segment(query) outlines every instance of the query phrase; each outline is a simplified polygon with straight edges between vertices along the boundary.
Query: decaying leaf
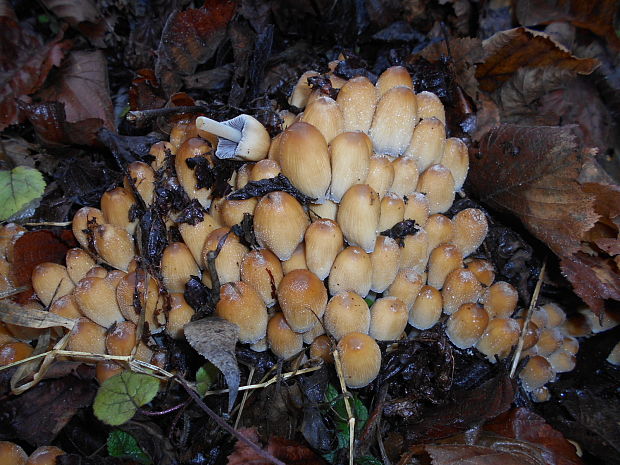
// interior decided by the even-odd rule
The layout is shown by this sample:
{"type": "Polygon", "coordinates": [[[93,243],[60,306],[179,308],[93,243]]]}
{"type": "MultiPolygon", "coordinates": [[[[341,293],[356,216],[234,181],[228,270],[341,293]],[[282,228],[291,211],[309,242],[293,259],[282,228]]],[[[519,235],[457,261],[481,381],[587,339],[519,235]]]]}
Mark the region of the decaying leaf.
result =
{"type": "Polygon", "coordinates": [[[525,26],[530,26],[566,21],[577,27],[587,29],[602,37],[616,49],[620,49],[620,39],[617,34],[614,24],[618,9],[618,2],[614,0],[583,1],[579,0],[520,0],[515,2],[515,12],[518,22],[525,26]]]}
{"type": "Polygon", "coordinates": [[[461,444],[455,445],[440,445],[424,446],[431,457],[433,465],[455,465],[459,464],[476,465],[545,465],[546,463],[539,454],[535,454],[535,451],[519,449],[511,450],[498,450],[494,448],[461,444]]]}
{"type": "Polygon", "coordinates": [[[598,61],[594,59],[583,59],[575,57],[545,34],[524,28],[517,28],[500,32],[483,42],[483,48],[486,55],[485,62],[477,66],[476,73],[481,89],[487,92],[491,92],[497,88],[519,69],[524,68],[533,68],[553,66],[573,71],[579,74],[590,74],[598,65],[598,61]]]}
{"type": "Polygon", "coordinates": [[[19,24],[13,12],[7,4],[0,17],[0,41],[1,45],[0,62],[0,130],[4,130],[7,126],[23,121],[23,115],[20,115],[16,103],[16,99],[23,98],[37,91],[43,84],[53,66],[59,66],[65,53],[72,45],[70,41],[61,41],[62,33],[46,45],[28,24],[19,24]]]}
{"type": "Polygon", "coordinates": [[[105,55],[100,51],[89,52],[83,51],[75,51],[70,53],[63,63],[56,79],[52,81],[51,85],[40,91],[38,95],[46,101],[63,103],[67,122],[76,123],[94,118],[100,119],[100,125],[110,129],[114,128],[113,108],[109,92],[108,84],[107,65],[105,55]]]}
{"type": "MultiPolygon", "coordinates": [[[[327,463],[306,446],[297,442],[277,437],[271,437],[265,447],[265,450],[288,465],[323,465],[327,463]]],[[[228,456],[227,465],[269,465],[272,463],[259,455],[245,443],[238,440],[232,454],[228,456]]],[[[256,429],[251,428],[241,430],[242,434],[255,443],[259,443],[259,438],[256,429]]]]}
{"type": "Polygon", "coordinates": [[[135,414],[138,408],[150,402],[156,395],[159,389],[159,380],[155,377],[144,374],[136,373],[129,371],[125,371],[106,380],[102,383],[98,391],[93,404],[93,409],[96,416],[101,420],[110,425],[115,426],[123,424],[132,418],[135,414]]]}
{"type": "Polygon", "coordinates": [[[4,221],[18,213],[36,199],[42,196],[46,185],[42,175],[37,169],[22,166],[18,166],[11,170],[0,170],[0,221],[4,221]]]}
{"type": "Polygon", "coordinates": [[[68,318],[46,311],[28,308],[7,300],[0,300],[0,321],[11,324],[33,328],[41,328],[64,327],[70,330],[75,326],[75,320],[68,318]]]}
{"type": "Polygon", "coordinates": [[[235,348],[238,338],[239,329],[237,325],[217,317],[209,317],[186,324],[183,330],[187,340],[194,349],[219,369],[223,374],[230,391],[228,407],[232,409],[237,395],[240,382],[240,373],[235,354],[235,348]]]}
{"type": "Polygon", "coordinates": [[[516,408],[500,416],[484,426],[485,430],[491,431],[506,437],[527,441],[534,443],[543,448],[542,454],[547,463],[559,465],[576,465],[581,464],[581,460],[576,455],[575,447],[565,439],[563,435],[547,424],[543,418],[524,408],[516,408]]]}
{"type": "Polygon", "coordinates": [[[163,31],[157,54],[158,58],[155,68],[155,73],[167,96],[179,90],[182,84],[182,78],[191,75],[199,64],[203,63],[213,56],[225,34],[227,26],[234,13],[236,6],[236,2],[229,0],[213,0],[206,2],[205,8],[176,11],[169,16],[163,31]]]}
{"type": "Polygon", "coordinates": [[[594,224],[599,217],[594,210],[594,197],[584,192],[577,180],[586,157],[571,126],[563,127],[526,127],[504,124],[490,131],[481,142],[480,153],[471,159],[469,182],[479,199],[496,209],[508,211],[516,215],[531,232],[550,247],[558,256],[565,256],[578,251],[583,236],[594,224]]]}

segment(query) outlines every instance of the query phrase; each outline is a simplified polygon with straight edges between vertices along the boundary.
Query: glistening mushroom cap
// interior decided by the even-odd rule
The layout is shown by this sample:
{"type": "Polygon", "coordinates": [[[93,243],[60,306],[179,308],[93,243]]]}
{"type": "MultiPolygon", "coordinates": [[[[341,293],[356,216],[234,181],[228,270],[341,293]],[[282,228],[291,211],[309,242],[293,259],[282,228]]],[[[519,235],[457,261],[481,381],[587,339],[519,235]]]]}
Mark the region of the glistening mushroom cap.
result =
{"type": "Polygon", "coordinates": [[[312,328],[317,324],[324,314],[328,299],[327,292],[323,283],[316,275],[308,270],[297,269],[284,276],[277,290],[278,299],[280,306],[289,325],[293,331],[300,333],[306,332],[312,328]]]}
{"type": "Polygon", "coordinates": [[[370,312],[367,304],[364,299],[354,292],[346,291],[333,296],[328,302],[323,319],[326,331],[338,341],[347,334],[353,332],[368,334],[370,322],[370,312]]]}
{"type": "Polygon", "coordinates": [[[216,315],[238,325],[239,327],[239,341],[243,343],[254,343],[264,337],[267,330],[268,316],[266,308],[262,299],[252,287],[241,281],[225,283],[221,288],[220,293],[220,299],[216,306],[216,315]]]}
{"type": "Polygon", "coordinates": [[[381,352],[375,340],[371,337],[362,333],[352,332],[343,337],[338,343],[337,348],[340,357],[345,384],[350,388],[359,388],[364,387],[371,383],[377,376],[380,370],[381,362],[381,352]]]}
{"type": "Polygon", "coordinates": [[[249,115],[243,114],[230,120],[222,122],[218,122],[205,117],[198,117],[196,121],[196,127],[200,130],[206,131],[216,135],[219,137],[217,149],[215,154],[217,158],[224,159],[235,159],[239,160],[256,161],[266,158],[271,142],[270,136],[264,126],[257,120],[249,115]]]}

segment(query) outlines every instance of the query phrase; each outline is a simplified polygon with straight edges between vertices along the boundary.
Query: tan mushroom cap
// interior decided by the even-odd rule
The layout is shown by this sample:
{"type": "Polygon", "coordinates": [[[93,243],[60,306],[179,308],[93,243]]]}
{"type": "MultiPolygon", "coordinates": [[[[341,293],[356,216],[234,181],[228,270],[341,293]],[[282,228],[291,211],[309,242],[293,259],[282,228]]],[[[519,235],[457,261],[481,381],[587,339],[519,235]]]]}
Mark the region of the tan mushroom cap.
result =
{"type": "Polygon", "coordinates": [[[532,391],[541,387],[555,378],[555,373],[549,362],[544,357],[538,356],[532,356],[520,373],[519,376],[523,384],[524,389],[527,391],[532,391]]]}
{"type": "Polygon", "coordinates": [[[409,312],[406,306],[401,300],[396,297],[387,296],[377,299],[370,309],[370,320],[369,335],[376,340],[382,341],[397,340],[405,329],[408,321],[409,312]]]}
{"type": "Polygon", "coordinates": [[[352,332],[343,337],[338,343],[337,348],[341,360],[343,376],[347,387],[352,388],[359,388],[364,387],[371,383],[377,376],[380,370],[381,362],[381,352],[375,340],[370,336],[356,332],[352,332]]]}
{"type": "Polygon", "coordinates": [[[313,273],[308,270],[300,269],[291,272],[284,276],[277,289],[278,301],[285,317],[289,325],[293,331],[300,333],[306,332],[315,326],[323,316],[327,303],[327,291],[322,281],[313,273]]]}
{"type": "Polygon", "coordinates": [[[53,446],[41,446],[34,450],[27,460],[26,465],[55,465],[57,457],[66,453],[63,450],[57,447],[53,446]]]}
{"type": "Polygon", "coordinates": [[[220,299],[216,306],[216,315],[238,325],[239,327],[239,341],[243,343],[254,343],[264,337],[267,329],[268,317],[267,311],[263,300],[253,288],[244,282],[238,281],[224,284],[220,290],[220,299]]]}
{"type": "Polygon", "coordinates": [[[364,299],[354,292],[348,291],[344,291],[333,296],[328,302],[323,319],[323,321],[326,331],[338,341],[347,334],[353,332],[368,334],[371,316],[368,306],[364,299]]]}
{"type": "Polygon", "coordinates": [[[18,445],[14,443],[7,441],[0,441],[0,463],[8,465],[25,465],[28,458],[28,456],[22,448],[18,445]]]}
{"type": "Polygon", "coordinates": [[[303,351],[303,339],[301,334],[293,331],[288,324],[283,313],[278,312],[270,318],[267,328],[267,338],[270,349],[278,358],[287,359],[292,357],[303,351]]]}
{"type": "Polygon", "coordinates": [[[473,347],[484,333],[489,321],[489,317],[486,311],[480,306],[474,303],[468,303],[463,305],[455,312],[450,317],[447,322],[446,333],[451,342],[456,346],[462,349],[473,347]]]}

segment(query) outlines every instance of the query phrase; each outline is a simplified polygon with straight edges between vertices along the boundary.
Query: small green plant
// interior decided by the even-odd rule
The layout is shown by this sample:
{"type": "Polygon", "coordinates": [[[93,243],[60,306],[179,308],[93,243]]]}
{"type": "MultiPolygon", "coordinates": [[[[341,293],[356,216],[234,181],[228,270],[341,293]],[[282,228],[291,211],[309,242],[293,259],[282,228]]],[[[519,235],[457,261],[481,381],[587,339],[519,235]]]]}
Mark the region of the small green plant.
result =
{"type": "MultiPolygon", "coordinates": [[[[344,400],[335,387],[330,384],[327,388],[325,395],[325,399],[329,406],[336,431],[337,439],[337,445],[335,450],[323,456],[328,462],[333,463],[337,453],[342,449],[348,449],[350,437],[350,429],[348,416],[344,400]]],[[[353,394],[350,401],[353,413],[356,419],[355,426],[355,436],[361,433],[369,417],[368,409],[359,398],[357,394],[353,394]]],[[[371,455],[366,455],[359,457],[355,457],[355,463],[359,465],[382,465],[381,461],[371,455]]]]}
{"type": "Polygon", "coordinates": [[[145,465],[150,465],[153,463],[151,458],[148,455],[139,445],[137,441],[133,436],[126,432],[121,430],[115,430],[109,433],[107,441],[108,454],[112,457],[125,458],[138,462],[145,465]]]}

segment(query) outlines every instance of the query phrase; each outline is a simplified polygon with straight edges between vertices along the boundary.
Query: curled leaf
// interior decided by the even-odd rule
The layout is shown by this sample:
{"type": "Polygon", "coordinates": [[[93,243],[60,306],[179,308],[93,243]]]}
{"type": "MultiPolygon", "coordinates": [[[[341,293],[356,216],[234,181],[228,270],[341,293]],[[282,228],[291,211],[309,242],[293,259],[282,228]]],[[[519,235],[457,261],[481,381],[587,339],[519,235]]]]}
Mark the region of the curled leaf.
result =
{"type": "Polygon", "coordinates": [[[222,372],[229,388],[229,410],[231,410],[236,398],[240,382],[240,373],[235,354],[235,348],[238,338],[239,329],[237,325],[221,318],[209,317],[186,324],[184,328],[185,336],[192,347],[222,372]]]}

